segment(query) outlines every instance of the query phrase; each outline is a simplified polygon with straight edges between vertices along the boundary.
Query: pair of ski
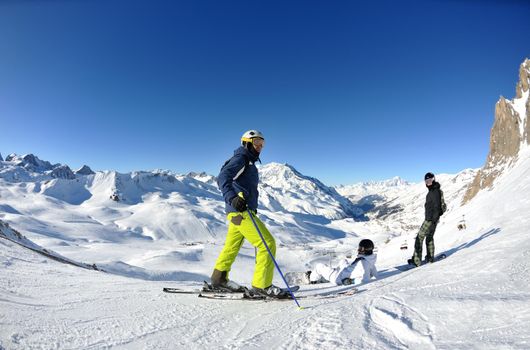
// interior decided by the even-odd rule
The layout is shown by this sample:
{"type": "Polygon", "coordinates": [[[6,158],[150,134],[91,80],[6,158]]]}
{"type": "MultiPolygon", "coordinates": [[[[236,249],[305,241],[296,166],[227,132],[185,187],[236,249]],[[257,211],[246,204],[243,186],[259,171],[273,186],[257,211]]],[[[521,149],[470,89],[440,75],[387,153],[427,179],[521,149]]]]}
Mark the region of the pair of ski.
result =
{"type": "MultiPolygon", "coordinates": [[[[239,291],[218,290],[213,288],[205,281],[202,289],[188,289],[167,287],[163,288],[163,292],[179,294],[193,294],[198,295],[199,298],[216,299],[227,300],[241,300],[250,301],[254,300],[269,301],[280,301],[293,300],[289,297],[280,298],[253,293],[252,291],[244,287],[239,291]]],[[[354,295],[358,290],[354,288],[349,289],[336,292],[317,295],[309,295],[297,296],[297,299],[313,297],[318,298],[330,298],[340,296],[354,295]]],[[[292,286],[291,290],[293,293],[299,290],[300,286],[292,286]]],[[[285,288],[282,292],[288,292],[285,288]]]]}
{"type": "MultiPolygon", "coordinates": [[[[167,293],[186,294],[197,294],[199,298],[236,300],[267,300],[271,299],[278,300],[290,300],[290,296],[285,296],[281,298],[277,297],[271,297],[252,292],[252,291],[245,287],[241,287],[237,290],[221,289],[215,288],[205,281],[201,289],[187,289],[166,287],[162,290],[167,293]]],[[[300,286],[293,286],[290,290],[294,292],[298,290],[300,286]]],[[[286,295],[287,290],[282,289],[282,295],[286,295]]]]}

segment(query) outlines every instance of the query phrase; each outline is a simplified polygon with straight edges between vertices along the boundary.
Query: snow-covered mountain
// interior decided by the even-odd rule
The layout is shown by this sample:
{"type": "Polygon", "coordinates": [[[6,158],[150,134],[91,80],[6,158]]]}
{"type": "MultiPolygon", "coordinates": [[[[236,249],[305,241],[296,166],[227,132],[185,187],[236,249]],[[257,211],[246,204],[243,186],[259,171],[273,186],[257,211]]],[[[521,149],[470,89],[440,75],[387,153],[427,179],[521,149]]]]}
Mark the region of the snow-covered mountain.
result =
{"type": "Polygon", "coordinates": [[[75,174],[84,175],[94,175],[95,173],[89,166],[85,165],[75,171],[75,174]]]}
{"type": "MultiPolygon", "coordinates": [[[[50,162],[41,160],[32,154],[28,154],[23,156],[19,156],[15,154],[10,154],[5,161],[15,167],[21,168],[25,170],[27,175],[34,174],[40,174],[49,176],[53,178],[74,179],[75,176],[71,169],[67,165],[59,164],[52,165],[50,162]]],[[[19,172],[14,171],[12,180],[23,180],[25,177],[19,178],[19,172]]]]}
{"type": "Polygon", "coordinates": [[[365,212],[366,217],[374,219],[385,215],[392,212],[403,211],[403,208],[394,204],[391,209],[382,209],[388,202],[392,202],[394,199],[402,197],[413,185],[397,176],[389,180],[364,182],[345,186],[343,185],[336,187],[337,192],[354,203],[365,212]]]}
{"type": "MultiPolygon", "coordinates": [[[[71,223],[94,223],[107,234],[109,230],[119,235],[133,235],[154,240],[164,238],[180,241],[201,241],[210,239],[216,235],[215,230],[223,221],[221,198],[217,189],[189,176],[180,176],[167,172],[135,172],[124,174],[113,171],[99,172],[92,174],[86,169],[66,177],[55,176],[57,171],[64,169],[64,166],[51,166],[29,167],[17,159],[39,159],[31,154],[23,157],[10,157],[0,164],[0,193],[4,201],[24,217],[43,221],[43,225],[56,227],[71,223]]],[[[14,225],[20,225],[20,220],[6,212],[6,220],[14,225]]],[[[92,239],[72,228],[71,238],[92,239]]],[[[33,227],[28,227],[29,231],[35,231],[33,227]]]]}
{"type": "Polygon", "coordinates": [[[365,212],[356,207],[333,188],[325,185],[317,179],[303,175],[290,165],[286,164],[270,163],[260,168],[260,204],[271,211],[279,211],[320,216],[332,220],[341,219],[350,217],[355,218],[361,218],[365,212]]]}
{"type": "Polygon", "coordinates": [[[217,187],[217,180],[215,176],[208,174],[205,172],[195,173],[197,172],[190,172],[185,176],[193,178],[197,180],[205,183],[214,187],[217,187]]]}
{"type": "Polygon", "coordinates": [[[363,182],[351,185],[341,185],[336,187],[336,190],[341,194],[349,198],[354,201],[363,197],[379,192],[387,192],[393,190],[400,190],[406,188],[412,184],[398,176],[391,179],[380,181],[375,181],[363,182]]]}

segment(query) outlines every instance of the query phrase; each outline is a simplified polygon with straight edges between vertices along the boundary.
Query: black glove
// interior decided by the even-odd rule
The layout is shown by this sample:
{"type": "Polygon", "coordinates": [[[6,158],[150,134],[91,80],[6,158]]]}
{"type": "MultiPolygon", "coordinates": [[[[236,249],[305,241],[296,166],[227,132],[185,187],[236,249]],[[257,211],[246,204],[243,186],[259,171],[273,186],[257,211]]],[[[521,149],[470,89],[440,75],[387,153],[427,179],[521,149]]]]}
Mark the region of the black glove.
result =
{"type": "Polygon", "coordinates": [[[245,199],[240,197],[241,196],[235,196],[231,201],[231,206],[239,212],[243,212],[245,211],[247,207],[247,203],[245,199]]]}

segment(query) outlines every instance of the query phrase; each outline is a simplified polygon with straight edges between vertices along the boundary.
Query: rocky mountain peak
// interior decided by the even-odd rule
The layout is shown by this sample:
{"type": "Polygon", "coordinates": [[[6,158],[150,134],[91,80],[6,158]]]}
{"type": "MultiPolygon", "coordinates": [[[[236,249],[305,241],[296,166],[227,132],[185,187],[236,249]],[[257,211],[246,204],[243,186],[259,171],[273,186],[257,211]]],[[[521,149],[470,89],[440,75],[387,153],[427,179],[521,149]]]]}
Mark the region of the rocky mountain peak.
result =
{"type": "Polygon", "coordinates": [[[530,60],[526,59],[521,65],[519,72],[519,81],[516,88],[516,96],[513,100],[509,100],[501,96],[495,107],[495,119],[490,136],[490,149],[484,166],[477,174],[474,180],[469,186],[463,199],[463,205],[470,200],[482,189],[491,187],[496,179],[506,167],[510,167],[517,158],[520,149],[530,143],[530,101],[529,97],[530,75],[530,60]]]}
{"type": "Polygon", "coordinates": [[[14,163],[17,166],[23,167],[29,171],[43,171],[52,170],[54,167],[50,162],[41,160],[36,156],[32,154],[28,154],[21,156],[13,153],[6,157],[6,161],[14,163]]]}
{"type": "Polygon", "coordinates": [[[88,166],[84,164],[81,168],[75,171],[75,174],[84,175],[92,175],[96,173],[88,166]]]}
{"type": "Polygon", "coordinates": [[[515,157],[519,151],[521,143],[521,139],[520,126],[522,122],[520,117],[515,113],[512,103],[503,97],[502,96],[495,106],[495,120],[490,137],[490,150],[486,164],[495,165],[505,162],[515,157]]]}
{"type": "Polygon", "coordinates": [[[53,178],[57,178],[71,180],[76,178],[74,173],[72,171],[69,166],[65,165],[59,165],[52,170],[50,174],[53,178]]]}
{"type": "Polygon", "coordinates": [[[516,90],[516,98],[518,99],[523,97],[524,93],[528,91],[530,88],[530,59],[525,59],[525,61],[521,64],[519,72],[519,75],[520,79],[517,85],[516,90]]]}

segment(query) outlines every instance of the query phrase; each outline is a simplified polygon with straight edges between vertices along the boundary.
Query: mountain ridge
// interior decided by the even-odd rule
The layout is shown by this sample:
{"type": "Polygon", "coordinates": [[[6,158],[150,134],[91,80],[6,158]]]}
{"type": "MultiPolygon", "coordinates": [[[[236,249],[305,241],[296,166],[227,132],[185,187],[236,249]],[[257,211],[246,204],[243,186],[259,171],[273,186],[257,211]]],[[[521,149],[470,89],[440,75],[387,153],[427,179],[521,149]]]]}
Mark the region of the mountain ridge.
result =
{"type": "Polygon", "coordinates": [[[519,73],[519,80],[516,85],[516,96],[511,101],[501,96],[495,107],[495,117],[493,126],[490,135],[490,147],[485,163],[467,189],[461,204],[466,204],[472,199],[482,190],[491,188],[499,177],[514,165],[522,151],[530,145],[530,59],[526,58],[520,66],[519,73]]]}

